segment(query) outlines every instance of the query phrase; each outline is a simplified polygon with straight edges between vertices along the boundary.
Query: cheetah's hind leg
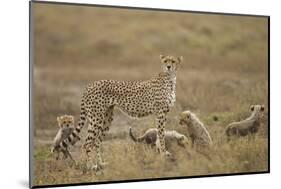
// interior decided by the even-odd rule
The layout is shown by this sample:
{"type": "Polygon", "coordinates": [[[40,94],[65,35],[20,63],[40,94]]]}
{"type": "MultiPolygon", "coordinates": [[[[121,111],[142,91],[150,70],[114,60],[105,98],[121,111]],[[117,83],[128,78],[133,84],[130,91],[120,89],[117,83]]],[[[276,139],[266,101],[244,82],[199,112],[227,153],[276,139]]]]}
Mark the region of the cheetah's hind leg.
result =
{"type": "MultiPolygon", "coordinates": [[[[113,120],[113,112],[114,106],[110,106],[107,110],[105,114],[105,118],[104,120],[102,129],[100,135],[102,136],[98,138],[100,140],[100,144],[101,146],[102,142],[104,139],[107,131],[109,131],[111,124],[113,120]]],[[[100,158],[100,168],[103,168],[107,165],[108,165],[108,162],[106,162],[102,159],[104,158],[100,158]]],[[[94,169],[97,170],[99,169],[99,167],[95,166],[94,169]]]]}
{"type": "Polygon", "coordinates": [[[166,115],[165,113],[161,113],[156,117],[157,133],[156,147],[158,151],[159,152],[166,157],[171,157],[171,153],[166,150],[165,141],[165,129],[166,119],[166,115]]]}
{"type": "Polygon", "coordinates": [[[103,136],[102,137],[105,121],[106,109],[105,111],[101,111],[101,110],[97,113],[96,114],[94,110],[89,112],[88,118],[89,122],[88,130],[88,134],[86,138],[85,142],[83,146],[83,149],[86,155],[87,159],[87,168],[90,169],[97,171],[103,168],[105,164],[103,163],[100,150],[103,136]],[[94,154],[90,153],[94,151],[94,154]]]}

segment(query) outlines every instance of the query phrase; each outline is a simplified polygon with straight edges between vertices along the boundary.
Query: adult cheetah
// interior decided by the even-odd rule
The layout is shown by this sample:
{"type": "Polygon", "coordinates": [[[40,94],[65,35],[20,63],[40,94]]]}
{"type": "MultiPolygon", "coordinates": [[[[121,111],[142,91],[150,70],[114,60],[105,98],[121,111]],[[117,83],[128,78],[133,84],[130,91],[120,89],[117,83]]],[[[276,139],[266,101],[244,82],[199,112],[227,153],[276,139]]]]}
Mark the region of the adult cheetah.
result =
{"type": "Polygon", "coordinates": [[[237,136],[245,136],[251,134],[257,133],[259,129],[261,120],[261,118],[263,115],[264,109],[264,105],[251,105],[250,109],[251,113],[251,115],[246,119],[239,122],[234,122],[228,125],[225,131],[228,137],[236,135],[237,136]]]}
{"type": "Polygon", "coordinates": [[[88,120],[88,133],[83,148],[88,160],[91,160],[90,153],[92,150],[95,154],[95,158],[91,167],[94,169],[102,168],[103,163],[100,153],[101,144],[105,133],[109,128],[113,119],[113,111],[114,107],[117,107],[130,116],[139,118],[154,114],[156,118],[157,137],[156,146],[162,154],[170,154],[165,148],[164,131],[166,120],[166,116],[176,100],[176,72],[183,59],[182,57],[166,56],[160,55],[160,62],[162,67],[162,71],[157,76],[145,81],[126,81],[104,80],[94,82],[86,87],[82,97],[81,104],[80,119],[77,126],[70,136],[60,144],[60,148],[67,148],[69,144],[75,144],[79,139],[79,133],[88,120]]]}

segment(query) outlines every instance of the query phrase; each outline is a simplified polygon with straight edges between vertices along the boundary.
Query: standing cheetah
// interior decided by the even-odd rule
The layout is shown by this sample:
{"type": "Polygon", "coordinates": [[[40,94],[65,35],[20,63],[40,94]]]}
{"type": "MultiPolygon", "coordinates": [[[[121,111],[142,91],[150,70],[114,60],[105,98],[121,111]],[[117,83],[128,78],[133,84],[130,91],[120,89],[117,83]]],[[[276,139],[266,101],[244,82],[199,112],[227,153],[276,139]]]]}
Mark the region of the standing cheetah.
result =
{"type": "Polygon", "coordinates": [[[238,136],[244,136],[258,132],[258,130],[260,126],[261,118],[263,114],[264,110],[264,105],[252,105],[250,108],[251,114],[248,118],[239,122],[234,122],[228,125],[225,132],[228,137],[235,135],[238,136]]]}
{"type": "Polygon", "coordinates": [[[164,131],[166,120],[166,116],[176,100],[176,73],[178,68],[182,61],[183,57],[166,56],[160,55],[160,62],[163,70],[155,77],[149,80],[143,81],[126,81],[104,80],[94,82],[87,86],[82,96],[80,118],[78,125],[69,137],[60,144],[60,148],[67,148],[69,144],[75,144],[79,139],[78,135],[85,124],[88,120],[88,133],[83,148],[88,160],[91,160],[90,153],[92,150],[95,154],[95,159],[92,168],[97,169],[102,167],[103,163],[100,154],[100,147],[105,133],[109,128],[113,119],[113,111],[114,107],[117,107],[130,116],[139,118],[151,115],[155,116],[156,125],[158,137],[156,143],[156,145],[160,152],[164,154],[169,154],[165,148],[164,131]]]}

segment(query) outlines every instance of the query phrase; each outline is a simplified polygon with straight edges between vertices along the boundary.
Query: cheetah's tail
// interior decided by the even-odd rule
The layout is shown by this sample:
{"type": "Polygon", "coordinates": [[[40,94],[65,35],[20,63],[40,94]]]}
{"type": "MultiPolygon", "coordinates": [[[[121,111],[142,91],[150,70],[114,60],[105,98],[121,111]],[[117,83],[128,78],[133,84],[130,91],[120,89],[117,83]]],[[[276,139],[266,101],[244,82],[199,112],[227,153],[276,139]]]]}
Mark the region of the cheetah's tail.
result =
{"type": "Polygon", "coordinates": [[[225,133],[228,138],[231,134],[231,128],[229,126],[225,129],[225,133]]]}
{"type": "Polygon", "coordinates": [[[129,129],[129,134],[131,138],[134,142],[140,142],[133,134],[131,126],[129,129]]]}
{"type": "Polygon", "coordinates": [[[68,136],[67,138],[60,142],[59,147],[61,149],[65,151],[69,149],[67,148],[71,145],[73,146],[77,141],[81,140],[81,139],[79,135],[84,126],[86,122],[86,112],[84,100],[85,96],[85,94],[84,92],[81,102],[81,104],[80,119],[77,126],[72,131],[68,136]]]}

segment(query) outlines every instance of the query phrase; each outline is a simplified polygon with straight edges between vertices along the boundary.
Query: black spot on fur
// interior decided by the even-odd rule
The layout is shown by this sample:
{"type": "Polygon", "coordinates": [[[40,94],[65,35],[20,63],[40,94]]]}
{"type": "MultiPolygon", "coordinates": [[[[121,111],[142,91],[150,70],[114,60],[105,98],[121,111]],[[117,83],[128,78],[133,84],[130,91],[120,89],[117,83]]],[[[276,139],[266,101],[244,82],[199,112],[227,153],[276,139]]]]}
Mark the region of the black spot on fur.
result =
{"type": "Polygon", "coordinates": [[[70,143],[72,140],[70,136],[68,136],[67,139],[70,143]]]}
{"type": "Polygon", "coordinates": [[[67,148],[67,143],[66,145],[65,141],[62,142],[63,147],[67,148]]]}
{"type": "Polygon", "coordinates": [[[72,135],[74,138],[78,138],[78,137],[73,131],[72,135]]]}

